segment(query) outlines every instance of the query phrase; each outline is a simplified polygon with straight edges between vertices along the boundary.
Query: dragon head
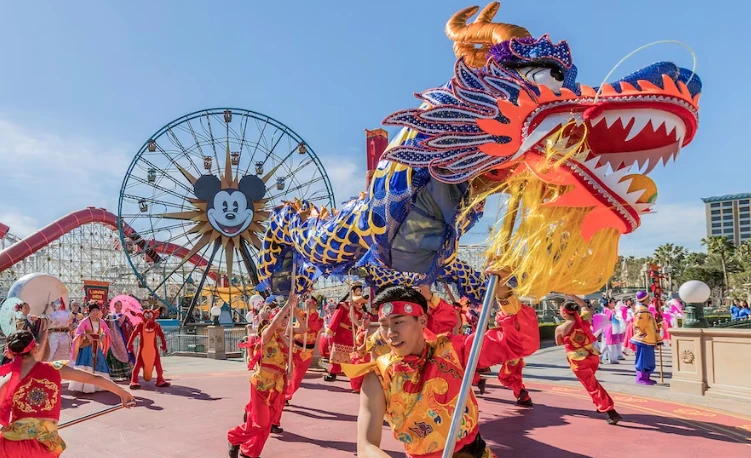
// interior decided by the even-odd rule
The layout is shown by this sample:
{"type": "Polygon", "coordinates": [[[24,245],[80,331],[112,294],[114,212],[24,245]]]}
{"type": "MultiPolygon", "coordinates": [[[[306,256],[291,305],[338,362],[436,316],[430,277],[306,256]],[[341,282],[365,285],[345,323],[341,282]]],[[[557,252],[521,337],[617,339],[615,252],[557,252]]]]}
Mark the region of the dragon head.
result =
{"type": "Polygon", "coordinates": [[[500,5],[496,1],[483,10],[476,21],[467,25],[467,20],[479,7],[466,8],[453,16],[447,25],[447,34],[455,42],[454,49],[458,58],[452,80],[445,86],[421,92],[418,96],[424,103],[419,108],[400,111],[388,117],[384,122],[418,131],[413,141],[395,146],[386,152],[384,158],[410,166],[428,168],[435,179],[448,183],[502,181],[515,174],[530,172],[545,183],[561,186],[565,191],[545,205],[592,209],[582,222],[582,235],[588,240],[600,229],[613,228],[620,234],[630,233],[639,226],[641,215],[650,211],[658,190],[648,175],[659,162],[666,163],[694,138],[698,123],[698,100],[702,83],[693,72],[667,62],[654,64],[612,83],[591,87],[576,82],[576,70],[567,42],[553,43],[547,35],[535,40],[523,27],[491,22],[500,5]]]}

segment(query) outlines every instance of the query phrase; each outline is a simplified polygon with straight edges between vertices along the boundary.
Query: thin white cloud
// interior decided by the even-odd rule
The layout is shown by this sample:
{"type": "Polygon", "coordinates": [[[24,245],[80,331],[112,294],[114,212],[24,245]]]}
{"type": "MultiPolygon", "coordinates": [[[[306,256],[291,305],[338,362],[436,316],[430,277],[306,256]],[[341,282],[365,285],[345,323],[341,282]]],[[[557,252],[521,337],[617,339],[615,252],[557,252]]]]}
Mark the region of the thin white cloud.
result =
{"type": "Polygon", "coordinates": [[[89,206],[104,207],[111,211],[116,208],[119,188],[130,158],[123,148],[116,148],[106,144],[98,144],[89,139],[55,134],[28,128],[6,119],[0,117],[0,193],[6,197],[0,201],[0,221],[11,227],[11,232],[18,235],[24,235],[70,212],[89,206]]]}
{"type": "Polygon", "coordinates": [[[701,202],[691,202],[685,203],[655,204],[655,213],[643,216],[641,226],[633,233],[622,237],[620,243],[620,255],[646,256],[651,255],[658,246],[667,243],[683,246],[692,251],[705,251],[701,246],[701,239],[706,237],[706,219],[705,208],[701,202]]]}
{"type": "Polygon", "coordinates": [[[38,229],[42,226],[33,216],[10,212],[0,212],[0,222],[10,227],[10,233],[18,237],[25,237],[38,229]]]}
{"type": "Polygon", "coordinates": [[[359,193],[366,190],[366,173],[365,168],[354,161],[346,158],[329,156],[322,156],[321,161],[328,175],[334,189],[337,207],[340,207],[342,203],[350,199],[359,195],[359,193]]]}

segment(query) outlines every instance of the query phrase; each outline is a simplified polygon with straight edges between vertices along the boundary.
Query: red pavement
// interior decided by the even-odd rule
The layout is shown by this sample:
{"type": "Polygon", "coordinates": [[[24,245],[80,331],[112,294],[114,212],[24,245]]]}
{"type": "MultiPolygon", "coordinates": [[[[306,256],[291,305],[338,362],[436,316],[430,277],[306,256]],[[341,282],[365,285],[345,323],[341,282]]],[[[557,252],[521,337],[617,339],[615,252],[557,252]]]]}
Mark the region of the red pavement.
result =
{"type": "MultiPolygon", "coordinates": [[[[603,414],[597,414],[584,389],[531,383],[529,387],[536,406],[532,410],[514,406],[511,394],[490,378],[486,395],[481,397],[481,432],[499,456],[582,457],[619,457],[640,456],[684,458],[718,456],[724,458],[751,457],[751,418],[641,397],[612,394],[624,420],[618,427],[608,426],[603,414]]],[[[143,383],[144,389],[135,393],[140,399],[138,408],[113,412],[63,429],[60,433],[69,446],[63,457],[160,457],[226,457],[226,431],[241,421],[248,394],[247,374],[233,373],[172,376],[173,387],[158,392],[151,383],[143,383]]],[[[346,380],[330,383],[322,382],[320,372],[310,372],[291,407],[286,408],[282,423],[285,433],[270,438],[262,457],[353,457],[355,452],[356,421],[358,397],[350,392],[346,380]]],[[[62,422],[94,412],[115,403],[116,399],[107,392],[76,399],[65,393],[62,422]]],[[[404,456],[389,431],[384,431],[384,447],[394,456],[404,456]]]]}

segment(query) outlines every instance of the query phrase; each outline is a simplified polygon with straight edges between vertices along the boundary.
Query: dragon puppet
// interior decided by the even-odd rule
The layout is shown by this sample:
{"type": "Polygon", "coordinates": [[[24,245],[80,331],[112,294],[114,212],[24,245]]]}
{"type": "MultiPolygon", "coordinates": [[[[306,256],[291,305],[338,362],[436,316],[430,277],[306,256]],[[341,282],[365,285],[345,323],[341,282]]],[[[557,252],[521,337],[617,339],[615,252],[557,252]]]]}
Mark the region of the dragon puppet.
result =
{"type": "Polygon", "coordinates": [[[488,265],[496,270],[506,269],[515,279],[513,293],[538,299],[553,290],[582,295],[598,290],[614,273],[619,237],[638,229],[643,215],[649,213],[658,193],[655,183],[647,176],[658,163],[677,157],[682,147],[691,142],[697,132],[700,78],[691,71],[663,61],[612,82],[596,88],[579,83],[569,44],[564,41],[554,43],[547,34],[535,39],[524,27],[492,22],[500,6],[496,1],[481,11],[475,22],[466,23],[480,8],[470,7],[455,14],[445,27],[457,57],[452,78],[447,84],[416,94],[422,105],[389,115],[383,123],[403,127],[383,154],[367,191],[338,210],[318,209],[306,201],[287,202],[273,210],[260,255],[259,272],[262,287],[273,288],[273,277],[295,269],[298,293],[310,287],[317,277],[368,264],[419,274],[422,283],[431,283],[446,275],[455,264],[459,238],[479,219],[485,199],[496,193],[508,202],[488,252],[488,265]]]}

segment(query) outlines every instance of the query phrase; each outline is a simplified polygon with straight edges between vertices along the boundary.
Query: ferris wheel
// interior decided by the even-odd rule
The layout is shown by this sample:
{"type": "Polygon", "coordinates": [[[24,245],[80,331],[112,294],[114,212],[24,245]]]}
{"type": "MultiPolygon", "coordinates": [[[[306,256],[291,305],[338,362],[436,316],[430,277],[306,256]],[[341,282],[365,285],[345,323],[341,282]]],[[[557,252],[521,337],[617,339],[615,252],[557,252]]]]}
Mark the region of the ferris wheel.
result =
{"type": "Polygon", "coordinates": [[[141,286],[166,305],[175,304],[177,297],[198,292],[209,285],[245,292],[257,284],[256,262],[271,209],[287,200],[305,199],[319,206],[334,206],[335,199],[330,181],[319,159],[309,145],[293,130],[271,117],[248,110],[232,108],[219,108],[199,111],[181,117],[161,128],[145,142],[131,163],[122,183],[118,208],[120,239],[129,262],[141,286]]]}

